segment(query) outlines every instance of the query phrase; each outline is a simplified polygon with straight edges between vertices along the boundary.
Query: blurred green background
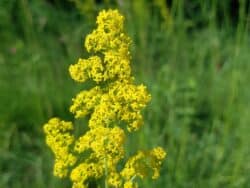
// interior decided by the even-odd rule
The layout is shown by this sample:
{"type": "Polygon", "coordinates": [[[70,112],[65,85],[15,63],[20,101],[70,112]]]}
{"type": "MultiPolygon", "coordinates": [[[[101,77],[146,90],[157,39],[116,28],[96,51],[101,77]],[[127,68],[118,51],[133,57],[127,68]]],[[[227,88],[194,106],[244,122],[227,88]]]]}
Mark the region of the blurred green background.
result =
{"type": "MultiPolygon", "coordinates": [[[[199,0],[188,1],[182,0],[116,0],[0,0],[0,188],[68,188],[72,184],[67,180],[61,180],[53,176],[52,172],[53,164],[53,155],[45,143],[42,125],[55,115],[66,120],[73,120],[72,114],[67,111],[72,99],[84,86],[73,81],[68,74],[68,66],[76,62],[79,57],[89,57],[83,46],[84,37],[95,27],[95,18],[99,10],[106,8],[118,8],[126,17],[125,27],[134,42],[131,48],[133,59],[132,66],[137,83],[145,83],[152,95],[152,100],[145,110],[145,125],[142,130],[129,138],[127,150],[132,153],[139,148],[151,148],[158,145],[163,146],[168,152],[168,156],[161,171],[161,176],[157,181],[147,180],[140,182],[142,187],[149,188],[154,187],[158,188],[169,187],[179,188],[208,187],[250,188],[250,37],[249,33],[250,25],[250,4],[248,0],[213,0],[209,1],[199,0]]],[[[76,123],[85,127],[84,121],[76,123]]]]}

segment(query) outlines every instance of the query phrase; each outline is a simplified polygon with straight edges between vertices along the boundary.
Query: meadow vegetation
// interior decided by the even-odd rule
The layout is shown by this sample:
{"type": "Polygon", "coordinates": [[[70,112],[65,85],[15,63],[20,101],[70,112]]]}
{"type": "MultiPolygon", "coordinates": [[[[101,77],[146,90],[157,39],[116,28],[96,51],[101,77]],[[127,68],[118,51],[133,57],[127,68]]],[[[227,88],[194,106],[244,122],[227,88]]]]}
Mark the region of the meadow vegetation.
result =
{"type": "Polygon", "coordinates": [[[198,0],[193,2],[181,0],[164,1],[160,0],[116,1],[106,0],[100,1],[88,0],[84,1],[76,0],[30,0],[0,0],[0,116],[0,187],[19,188],[29,187],[50,188],[69,188],[71,184],[68,179],[62,180],[53,176],[53,162],[54,156],[46,145],[42,125],[51,117],[57,116],[77,124],[80,132],[88,122],[81,120],[74,120],[74,116],[67,111],[73,97],[86,86],[74,83],[68,73],[68,66],[76,62],[79,57],[88,57],[87,53],[83,47],[84,38],[94,28],[96,15],[102,8],[117,8],[124,14],[126,31],[133,41],[131,49],[133,74],[136,78],[135,83],[145,83],[152,96],[152,100],[144,110],[144,126],[142,130],[133,134],[127,139],[126,149],[130,155],[140,148],[152,148],[159,145],[167,150],[168,156],[164,162],[161,171],[161,176],[157,181],[147,180],[140,182],[141,187],[149,188],[154,187],[178,187],[182,188],[205,187],[250,187],[250,89],[249,85],[250,75],[250,46],[249,29],[250,19],[249,12],[250,6],[247,0],[209,1],[198,0]]]}

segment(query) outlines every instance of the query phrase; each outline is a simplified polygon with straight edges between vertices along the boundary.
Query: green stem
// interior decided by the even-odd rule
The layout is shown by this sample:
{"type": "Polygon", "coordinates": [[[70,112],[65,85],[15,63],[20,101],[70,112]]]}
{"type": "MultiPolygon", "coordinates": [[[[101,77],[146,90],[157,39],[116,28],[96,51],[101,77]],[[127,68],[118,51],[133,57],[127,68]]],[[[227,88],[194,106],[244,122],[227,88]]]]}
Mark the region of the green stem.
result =
{"type": "Polygon", "coordinates": [[[132,181],[133,183],[133,181],[136,177],[136,175],[135,175],[129,180],[132,181]]]}

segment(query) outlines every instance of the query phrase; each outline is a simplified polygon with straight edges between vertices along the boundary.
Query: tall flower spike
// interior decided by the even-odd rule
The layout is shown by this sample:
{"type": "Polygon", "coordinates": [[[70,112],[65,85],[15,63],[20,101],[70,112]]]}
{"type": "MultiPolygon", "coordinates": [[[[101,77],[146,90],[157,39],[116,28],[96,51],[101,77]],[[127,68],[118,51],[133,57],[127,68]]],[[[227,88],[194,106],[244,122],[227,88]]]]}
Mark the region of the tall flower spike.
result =
{"type": "Polygon", "coordinates": [[[55,156],[54,175],[60,177],[69,177],[73,184],[73,188],[87,188],[91,181],[105,179],[105,185],[114,188],[137,188],[139,183],[135,182],[135,178],[145,178],[147,175],[153,179],[159,178],[159,169],[166,155],[165,151],[162,148],[158,147],[148,151],[138,151],[137,154],[128,159],[123,169],[119,171],[117,166],[125,156],[125,151],[124,144],[126,140],[125,128],[130,132],[139,130],[143,124],[143,117],[141,111],[145,108],[151,97],[144,85],[135,85],[131,70],[130,63],[131,59],[129,49],[131,41],[124,31],[124,17],[116,10],[102,10],[97,17],[97,27],[91,34],[87,35],[85,42],[85,46],[87,50],[92,56],[85,59],[79,59],[77,63],[69,66],[69,72],[73,80],[83,83],[91,79],[96,85],[88,90],[84,90],[79,93],[72,100],[72,104],[69,111],[73,113],[75,118],[84,118],[88,117],[88,129],[85,133],[76,138],[71,133],[74,128],[71,122],[62,121],[57,118],[52,118],[48,123],[44,125],[44,131],[46,135],[46,142],[53,152],[55,156]]]}

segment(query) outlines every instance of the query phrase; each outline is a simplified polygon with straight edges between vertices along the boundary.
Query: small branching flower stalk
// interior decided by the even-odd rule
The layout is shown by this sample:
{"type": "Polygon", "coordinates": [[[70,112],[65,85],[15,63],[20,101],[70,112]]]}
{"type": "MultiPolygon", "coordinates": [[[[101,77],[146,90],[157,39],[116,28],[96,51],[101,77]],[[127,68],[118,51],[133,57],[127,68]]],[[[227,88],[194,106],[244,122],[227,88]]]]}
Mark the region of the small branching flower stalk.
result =
{"type": "Polygon", "coordinates": [[[148,151],[139,151],[133,156],[126,161],[124,147],[126,134],[139,130],[143,123],[143,118],[141,112],[146,105],[150,101],[151,97],[144,85],[134,85],[134,78],[131,74],[131,70],[130,63],[131,59],[129,48],[131,41],[129,37],[124,33],[124,17],[116,10],[102,10],[97,17],[97,28],[90,34],[86,37],[85,44],[86,49],[92,56],[86,59],[79,59],[77,63],[69,67],[69,71],[72,78],[76,81],[82,83],[93,80],[94,85],[91,89],[82,91],[73,99],[73,103],[70,107],[70,112],[73,113],[75,118],[89,117],[88,122],[88,130],[81,136],[75,137],[73,133],[74,127],[72,122],[68,122],[55,118],[50,119],[44,126],[44,130],[46,135],[46,142],[53,152],[55,157],[54,170],[54,175],[61,178],[69,177],[73,184],[73,188],[87,188],[90,182],[94,180],[99,181],[103,180],[104,187],[117,188],[134,188],[138,187],[137,178],[144,178],[149,176],[153,179],[159,178],[159,169],[166,155],[165,151],[160,146],[148,151]],[[118,170],[117,165],[124,164],[122,169],[118,170]]]}

